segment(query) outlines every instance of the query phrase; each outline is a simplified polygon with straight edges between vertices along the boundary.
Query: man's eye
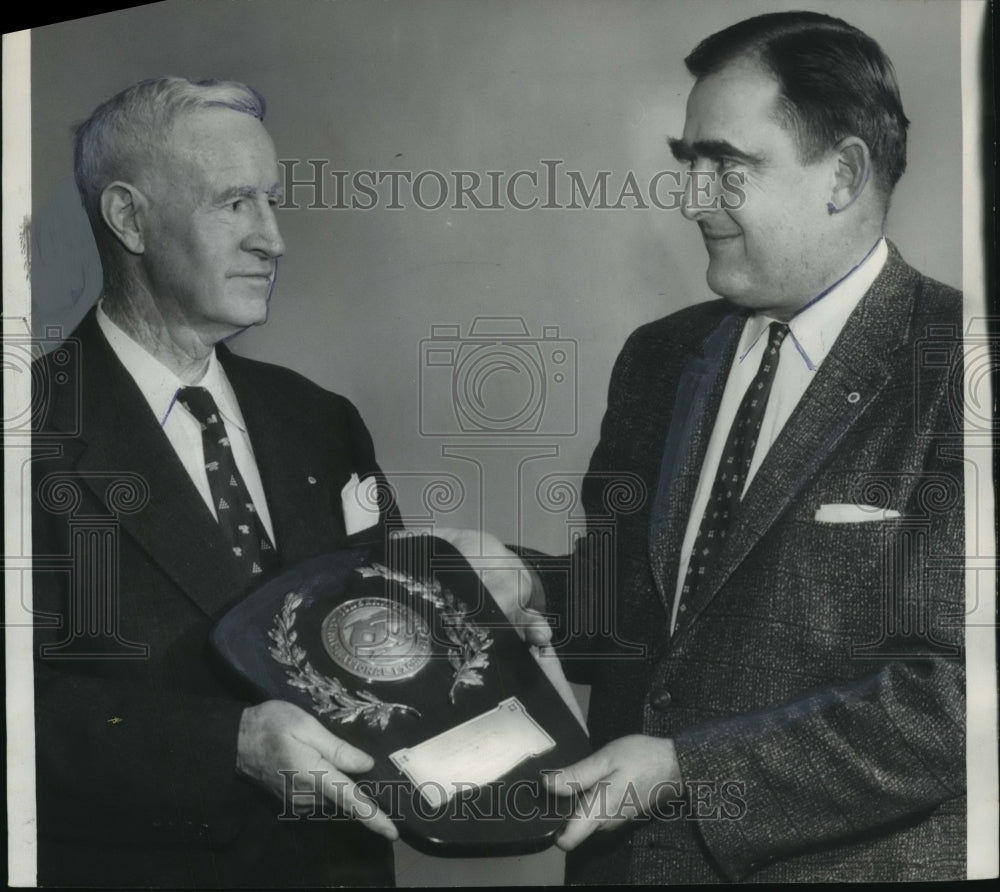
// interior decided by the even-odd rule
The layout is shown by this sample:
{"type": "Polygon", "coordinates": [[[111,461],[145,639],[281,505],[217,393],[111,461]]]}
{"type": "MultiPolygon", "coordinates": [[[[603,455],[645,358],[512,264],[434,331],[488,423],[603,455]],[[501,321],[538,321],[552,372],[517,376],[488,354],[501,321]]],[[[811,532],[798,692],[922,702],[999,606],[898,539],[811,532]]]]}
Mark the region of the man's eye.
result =
{"type": "Polygon", "coordinates": [[[232,211],[240,211],[245,204],[245,199],[241,197],[231,201],[229,206],[232,211]]]}

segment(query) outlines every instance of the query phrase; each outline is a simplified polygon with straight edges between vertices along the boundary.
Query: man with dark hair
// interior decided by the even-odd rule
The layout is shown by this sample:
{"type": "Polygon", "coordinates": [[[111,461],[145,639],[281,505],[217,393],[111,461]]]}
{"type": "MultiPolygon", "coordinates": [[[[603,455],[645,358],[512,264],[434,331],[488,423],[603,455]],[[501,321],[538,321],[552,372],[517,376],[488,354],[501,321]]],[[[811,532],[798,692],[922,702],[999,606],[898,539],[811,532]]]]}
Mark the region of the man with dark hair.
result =
{"type": "Polygon", "coordinates": [[[778,82],[779,95],[775,110],[779,120],[794,134],[802,162],[815,162],[846,133],[860,137],[869,148],[876,184],[887,199],[906,168],[906,118],[902,106],[893,66],[874,40],[841,20],[819,14],[779,13],[764,15],[740,22],[703,40],[685,60],[689,72],[697,79],[703,79],[739,59],[756,62],[778,82]]]}
{"type": "Polygon", "coordinates": [[[961,332],[961,295],[911,269],[883,234],[890,193],[905,166],[905,120],[890,62],[871,38],[840,20],[805,12],[767,15],[739,23],[705,40],[686,61],[696,80],[688,100],[684,132],[670,147],[692,173],[683,213],[700,227],[708,255],[707,283],[722,299],[689,307],[633,332],[615,365],[601,434],[582,495],[593,527],[569,560],[525,555],[539,576],[569,677],[592,685],[589,726],[596,753],[549,779],[554,793],[577,797],[573,816],[558,843],[568,851],[568,879],[596,883],[956,879],[965,877],[964,525],[961,414],[947,368],[924,366],[919,359],[931,347],[948,356],[961,332]],[[720,200],[722,178],[738,178],[745,201],[736,209],[720,200]],[[589,636],[563,634],[603,615],[613,620],[589,636]],[[616,481],[631,486],[635,499],[609,498],[616,481]]]}
{"type": "Polygon", "coordinates": [[[34,431],[33,516],[38,883],[44,885],[205,888],[392,884],[392,824],[346,775],[371,768],[371,757],[340,740],[308,713],[283,700],[255,704],[210,655],[208,634],[219,615],[277,569],[354,542],[347,519],[354,477],[380,479],[371,439],[354,405],[285,369],[237,357],[222,342],[247,327],[265,322],[283,244],[273,211],[281,196],[274,146],[262,123],[265,105],[257,93],[239,83],[160,78],[135,85],[102,104],[77,132],[76,179],[96,237],[104,272],[102,296],[67,343],[39,361],[33,381],[53,385],[34,394],[40,426],[34,431]]]}

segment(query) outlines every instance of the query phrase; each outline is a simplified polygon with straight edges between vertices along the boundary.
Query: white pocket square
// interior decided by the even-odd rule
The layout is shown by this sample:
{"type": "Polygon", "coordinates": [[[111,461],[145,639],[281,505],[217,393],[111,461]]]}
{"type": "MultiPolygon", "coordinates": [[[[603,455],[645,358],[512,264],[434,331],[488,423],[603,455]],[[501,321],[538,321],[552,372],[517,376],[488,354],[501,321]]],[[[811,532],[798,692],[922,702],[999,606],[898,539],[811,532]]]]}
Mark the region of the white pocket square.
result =
{"type": "Polygon", "coordinates": [[[379,521],[379,510],[377,502],[377,484],[375,478],[370,476],[361,481],[357,473],[353,473],[341,492],[342,506],[347,534],[352,535],[374,526],[379,521]]]}
{"type": "Polygon", "coordinates": [[[827,504],[821,505],[815,514],[814,520],[818,522],[833,523],[857,523],[889,520],[900,517],[900,513],[893,509],[887,509],[866,505],[840,503],[842,504],[827,504]]]}

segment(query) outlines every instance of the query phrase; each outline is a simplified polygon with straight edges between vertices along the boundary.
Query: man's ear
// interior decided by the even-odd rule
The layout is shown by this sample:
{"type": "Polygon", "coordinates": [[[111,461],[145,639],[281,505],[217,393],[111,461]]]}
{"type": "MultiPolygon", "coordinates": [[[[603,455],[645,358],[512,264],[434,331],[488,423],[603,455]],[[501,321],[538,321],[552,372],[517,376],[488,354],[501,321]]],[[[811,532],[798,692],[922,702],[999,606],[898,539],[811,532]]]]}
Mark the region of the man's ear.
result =
{"type": "Polygon", "coordinates": [[[116,180],[104,188],[100,197],[101,215],[108,229],[131,254],[143,254],[145,249],[145,233],[143,223],[143,213],[146,203],[145,197],[140,190],[131,184],[116,180]]]}
{"type": "Polygon", "coordinates": [[[851,136],[843,138],[834,148],[833,153],[834,172],[833,185],[827,211],[831,214],[838,213],[848,208],[864,191],[871,177],[872,169],[870,150],[864,141],[857,137],[851,136]]]}

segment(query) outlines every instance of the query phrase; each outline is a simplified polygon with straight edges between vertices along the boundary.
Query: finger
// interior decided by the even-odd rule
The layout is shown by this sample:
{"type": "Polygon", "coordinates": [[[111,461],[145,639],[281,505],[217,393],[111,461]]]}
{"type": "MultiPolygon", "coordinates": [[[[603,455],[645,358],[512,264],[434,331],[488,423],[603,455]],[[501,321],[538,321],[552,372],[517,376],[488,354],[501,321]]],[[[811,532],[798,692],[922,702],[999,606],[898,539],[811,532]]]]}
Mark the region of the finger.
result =
{"type": "Polygon", "coordinates": [[[559,795],[578,795],[594,786],[609,774],[609,767],[603,749],[598,751],[571,765],[553,772],[545,772],[544,781],[549,791],[559,795]]]}
{"type": "Polygon", "coordinates": [[[556,841],[557,846],[570,852],[607,822],[607,782],[602,779],[598,785],[584,791],[578,799],[566,826],[556,841]]]}
{"type": "Polygon", "coordinates": [[[525,617],[526,624],[523,630],[525,642],[543,649],[550,644],[552,639],[552,631],[551,627],[543,615],[529,608],[525,608],[523,612],[525,617]]]}
{"type": "Polygon", "coordinates": [[[375,802],[360,789],[358,785],[329,765],[328,778],[323,787],[324,795],[338,806],[341,811],[363,824],[368,829],[390,840],[398,839],[398,832],[394,824],[375,802]]]}
{"type": "Polygon", "coordinates": [[[509,615],[504,612],[510,626],[526,644],[545,650],[552,643],[552,631],[547,621],[542,618],[523,613],[509,615]]]}
{"type": "Polygon", "coordinates": [[[392,841],[398,838],[399,834],[394,824],[372,799],[359,790],[356,785],[350,784],[344,791],[344,807],[348,809],[353,818],[364,824],[366,828],[392,841]]]}
{"type": "Polygon", "coordinates": [[[544,648],[550,644],[552,636],[551,630],[547,626],[543,628],[535,625],[531,625],[525,631],[525,641],[529,644],[537,647],[544,648]]]}
{"type": "Polygon", "coordinates": [[[369,771],[374,767],[374,760],[369,754],[331,734],[331,748],[326,757],[331,764],[342,771],[353,773],[369,771]]]}
{"type": "Polygon", "coordinates": [[[335,768],[343,772],[357,773],[370,770],[375,764],[371,756],[328,731],[319,721],[308,715],[308,721],[304,720],[294,728],[293,734],[299,742],[312,748],[335,768]]]}
{"type": "Polygon", "coordinates": [[[579,816],[574,813],[561,834],[556,838],[556,846],[564,851],[572,851],[597,830],[599,825],[593,818],[585,816],[579,816]]]}

